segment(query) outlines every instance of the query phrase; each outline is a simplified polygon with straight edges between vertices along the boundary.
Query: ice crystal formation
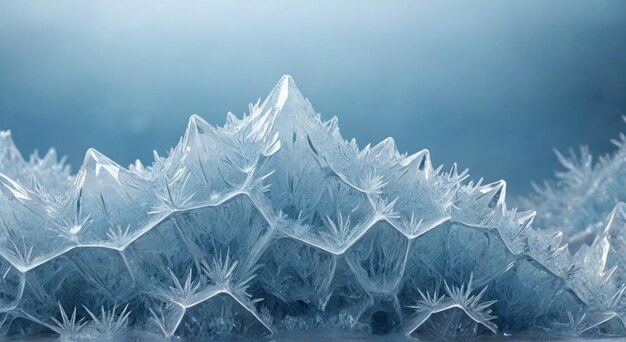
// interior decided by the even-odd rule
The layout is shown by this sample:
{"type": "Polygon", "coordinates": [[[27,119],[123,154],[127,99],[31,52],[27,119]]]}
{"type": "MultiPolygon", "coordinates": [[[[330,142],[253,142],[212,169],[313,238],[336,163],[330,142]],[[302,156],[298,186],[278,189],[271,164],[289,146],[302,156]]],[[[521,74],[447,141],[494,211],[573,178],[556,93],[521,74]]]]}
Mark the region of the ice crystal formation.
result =
{"type": "MultiPolygon", "coordinates": [[[[565,170],[556,173],[556,181],[546,181],[541,185],[534,185],[535,194],[523,201],[523,206],[537,208],[538,215],[535,221],[540,226],[564,232],[570,247],[576,248],[584,244],[589,244],[604,228],[604,220],[617,203],[626,202],[626,135],[621,134],[618,139],[611,140],[617,148],[612,154],[601,156],[595,164],[587,147],[581,147],[579,154],[571,149],[567,157],[556,150],[557,157],[565,170]]],[[[624,210],[621,203],[616,210],[624,210]]]]}
{"type": "Polygon", "coordinates": [[[467,170],[433,168],[427,149],[410,155],[398,153],[392,138],[362,148],[340,136],[336,118],[324,122],[298,90],[289,76],[284,76],[262,104],[251,105],[249,114],[239,118],[230,113],[224,126],[215,128],[194,114],[182,139],[165,157],[154,152],[154,163],[146,167],[139,161],[125,169],[94,149],[89,150],[75,176],[54,151],[24,160],[6,131],[0,134],[0,332],[9,338],[53,334],[66,338],[92,339],[137,334],[164,337],[198,338],[303,333],[344,332],[348,334],[402,333],[413,337],[472,336],[484,334],[606,335],[625,336],[626,302],[624,298],[626,207],[611,202],[624,192],[624,143],[614,158],[591,171],[585,159],[564,176],[570,187],[587,190],[589,204],[570,204],[565,196],[548,199],[545,211],[560,214],[556,228],[570,232],[596,220],[603,222],[588,241],[572,252],[555,228],[533,229],[534,212],[520,212],[505,205],[506,182],[487,184],[469,181],[467,170]],[[578,208],[594,214],[615,207],[605,218],[587,217],[578,208]]]}

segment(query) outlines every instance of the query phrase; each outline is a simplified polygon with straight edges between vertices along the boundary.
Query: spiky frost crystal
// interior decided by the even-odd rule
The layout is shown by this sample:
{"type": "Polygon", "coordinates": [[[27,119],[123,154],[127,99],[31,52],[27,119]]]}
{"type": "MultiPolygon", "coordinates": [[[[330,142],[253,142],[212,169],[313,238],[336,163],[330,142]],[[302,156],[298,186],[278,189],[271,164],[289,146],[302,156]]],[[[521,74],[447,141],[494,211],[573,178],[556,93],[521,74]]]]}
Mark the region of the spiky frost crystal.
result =
{"type": "Polygon", "coordinates": [[[531,228],[535,213],[506,209],[504,181],[486,185],[466,181],[467,171],[433,169],[427,150],[410,155],[399,154],[392,139],[360,149],[354,140],[346,142],[339,133],[336,118],[323,122],[288,76],[284,76],[263,104],[251,106],[249,115],[239,119],[230,113],[224,127],[215,128],[194,114],[183,137],[165,158],[155,153],[155,163],[145,168],[139,161],[125,169],[95,150],[89,150],[75,177],[53,151],[25,162],[6,132],[0,134],[0,305],[2,334],[14,336],[56,333],[64,337],[99,338],[139,333],[165,337],[209,337],[340,331],[363,334],[403,332],[411,336],[468,336],[487,334],[540,332],[551,335],[625,335],[626,303],[624,296],[624,205],[617,205],[594,240],[571,255],[560,234],[531,228]]]}
{"type": "Polygon", "coordinates": [[[573,150],[569,150],[569,156],[565,156],[559,152],[555,151],[564,170],[557,172],[555,181],[546,181],[541,185],[534,184],[535,194],[523,200],[523,206],[537,208],[538,214],[535,222],[541,227],[546,227],[555,230],[563,231],[571,248],[576,249],[582,245],[591,243],[596,236],[604,229],[604,222],[609,213],[617,203],[626,202],[626,135],[621,134],[618,139],[611,140],[617,148],[612,154],[601,156],[594,164],[593,157],[587,147],[583,146],[578,154],[573,150]]]}

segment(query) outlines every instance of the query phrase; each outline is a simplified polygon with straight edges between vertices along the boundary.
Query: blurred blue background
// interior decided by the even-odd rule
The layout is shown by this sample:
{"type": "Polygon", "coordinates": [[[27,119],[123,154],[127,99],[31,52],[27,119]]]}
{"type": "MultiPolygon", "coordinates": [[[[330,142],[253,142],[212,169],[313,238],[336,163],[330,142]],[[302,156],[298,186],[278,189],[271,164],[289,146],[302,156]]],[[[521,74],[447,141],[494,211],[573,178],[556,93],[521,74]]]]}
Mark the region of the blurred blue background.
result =
{"type": "Polygon", "coordinates": [[[152,148],[163,152],[175,144],[184,130],[188,116],[195,112],[214,124],[223,124],[227,110],[240,115],[250,102],[266,95],[282,75],[288,72],[325,119],[337,114],[344,137],[356,137],[362,146],[392,135],[403,153],[429,147],[435,164],[457,162],[475,177],[483,176],[489,181],[505,178],[513,195],[526,194],[530,181],[550,177],[558,162],[551,151],[587,143],[595,154],[612,151],[609,140],[625,129],[620,116],[626,113],[626,0],[573,1],[516,1],[428,2],[416,1],[374,2],[362,1],[322,2],[309,1],[209,2],[139,1],[135,2],[61,1],[0,1],[0,129],[10,129],[23,154],[55,146],[61,154],[67,154],[76,171],[87,147],[94,147],[125,166],[137,158],[150,163],[152,148]]]}

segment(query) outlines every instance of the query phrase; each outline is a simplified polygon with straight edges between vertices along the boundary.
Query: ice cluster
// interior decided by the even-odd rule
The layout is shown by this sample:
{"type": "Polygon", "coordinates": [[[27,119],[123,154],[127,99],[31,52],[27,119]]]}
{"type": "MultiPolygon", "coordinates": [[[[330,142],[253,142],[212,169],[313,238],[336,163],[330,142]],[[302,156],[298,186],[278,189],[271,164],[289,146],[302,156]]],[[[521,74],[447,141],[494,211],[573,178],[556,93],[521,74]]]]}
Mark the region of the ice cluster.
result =
{"type": "MultiPolygon", "coordinates": [[[[619,139],[611,140],[618,149],[612,154],[600,157],[595,164],[588,148],[583,146],[578,154],[574,150],[570,150],[568,158],[556,151],[557,156],[564,169],[556,174],[557,178],[556,182],[546,181],[541,185],[534,184],[535,194],[521,202],[524,207],[536,208],[538,214],[534,222],[540,227],[549,228],[556,231],[562,231],[566,236],[570,249],[576,249],[584,244],[591,244],[596,236],[601,235],[606,218],[615,205],[621,202],[626,202],[626,135],[621,134],[619,139]]],[[[624,204],[619,204],[617,210],[624,210],[624,204]]],[[[613,234],[624,234],[616,230],[613,234]]]]}
{"type": "Polygon", "coordinates": [[[593,168],[586,151],[580,159],[562,160],[569,170],[560,176],[560,184],[543,189],[540,196],[529,200],[542,210],[540,230],[532,227],[536,212],[506,208],[504,181],[488,184],[468,180],[467,170],[433,168],[427,149],[410,155],[399,153],[392,138],[360,148],[354,140],[346,141],[340,135],[336,118],[323,122],[289,77],[285,75],[263,103],[254,105],[241,119],[230,113],[224,127],[213,127],[198,116],[191,116],[185,134],[166,157],[154,153],[154,162],[148,167],[138,161],[126,169],[91,148],[75,176],[53,150],[25,161],[5,131],[0,136],[0,334],[10,337],[58,335],[64,338],[94,339],[138,335],[190,338],[328,333],[367,334],[401,333],[411,336],[455,337],[488,334],[542,334],[546,336],[626,336],[625,257],[626,205],[616,203],[626,195],[625,144],[623,139],[618,153],[593,168]],[[576,241],[575,251],[565,242],[576,241]]]}

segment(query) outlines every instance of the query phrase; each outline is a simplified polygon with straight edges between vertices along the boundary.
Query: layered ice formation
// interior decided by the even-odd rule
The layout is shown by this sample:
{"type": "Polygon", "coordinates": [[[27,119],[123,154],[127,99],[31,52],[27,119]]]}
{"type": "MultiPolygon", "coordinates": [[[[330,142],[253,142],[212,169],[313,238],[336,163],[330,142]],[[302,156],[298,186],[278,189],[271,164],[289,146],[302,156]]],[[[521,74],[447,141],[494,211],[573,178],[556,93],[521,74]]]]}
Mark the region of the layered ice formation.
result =
{"type": "Polygon", "coordinates": [[[6,132],[0,133],[0,334],[11,337],[58,335],[63,338],[96,339],[137,334],[154,337],[205,338],[299,333],[312,334],[335,332],[360,335],[398,333],[414,337],[451,337],[496,334],[559,336],[626,336],[625,259],[626,206],[615,201],[625,198],[624,142],[615,156],[593,169],[583,155],[582,162],[565,161],[571,170],[563,175],[562,191],[543,192],[541,229],[532,228],[535,212],[508,209],[505,203],[506,182],[486,183],[468,181],[468,170],[433,168],[427,149],[407,156],[398,152],[392,139],[360,148],[354,140],[346,141],[340,135],[336,118],[323,122],[289,77],[285,75],[262,104],[256,103],[241,119],[229,113],[224,127],[213,127],[198,116],[191,116],[185,135],[166,157],[154,153],[154,162],[148,167],[138,161],[126,169],[92,148],[86,153],[83,164],[74,176],[52,149],[43,158],[36,155],[25,161],[6,132]],[[587,232],[574,251],[564,243],[581,231],[587,232]]]}

